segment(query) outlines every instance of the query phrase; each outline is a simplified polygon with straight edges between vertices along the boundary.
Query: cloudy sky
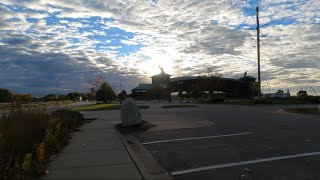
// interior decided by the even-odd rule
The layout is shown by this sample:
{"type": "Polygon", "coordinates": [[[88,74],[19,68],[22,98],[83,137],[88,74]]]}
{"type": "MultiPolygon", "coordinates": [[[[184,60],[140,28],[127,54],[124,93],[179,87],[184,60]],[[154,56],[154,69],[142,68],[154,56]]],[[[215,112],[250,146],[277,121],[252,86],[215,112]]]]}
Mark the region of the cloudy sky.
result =
{"type": "Polygon", "coordinates": [[[255,17],[255,6],[260,6],[262,88],[266,93],[270,85],[271,91],[279,89],[289,89],[294,93],[301,89],[308,90],[311,95],[310,85],[320,94],[320,0],[156,0],[0,0],[0,87],[8,88],[17,93],[45,94],[54,93],[58,82],[60,93],[66,93],[72,90],[76,90],[84,92],[89,91],[89,82],[101,75],[118,91],[122,80],[124,89],[130,90],[141,82],[150,83],[150,76],[159,72],[158,66],[164,67],[165,71],[174,77],[205,74],[208,66],[217,73],[221,73],[224,77],[235,78],[241,77],[246,70],[250,76],[257,76],[255,17]]]}

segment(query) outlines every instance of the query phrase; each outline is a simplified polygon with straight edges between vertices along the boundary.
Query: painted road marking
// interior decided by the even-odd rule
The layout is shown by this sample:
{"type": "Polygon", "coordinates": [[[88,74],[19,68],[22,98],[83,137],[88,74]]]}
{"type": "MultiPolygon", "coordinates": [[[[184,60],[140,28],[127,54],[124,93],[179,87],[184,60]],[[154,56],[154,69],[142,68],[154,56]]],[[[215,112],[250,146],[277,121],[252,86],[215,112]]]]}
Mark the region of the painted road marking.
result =
{"type": "Polygon", "coordinates": [[[171,142],[180,141],[195,140],[202,139],[219,138],[225,137],[236,136],[244,135],[253,134],[250,132],[242,132],[244,133],[228,134],[222,135],[210,136],[200,137],[188,138],[174,139],[166,140],[156,141],[141,143],[144,145],[152,144],[161,143],[171,142]]]}
{"type": "Polygon", "coordinates": [[[211,170],[224,168],[237,166],[251,164],[257,163],[274,161],[279,160],[289,159],[301,157],[313,156],[320,155],[320,152],[310,152],[312,153],[307,153],[291,155],[275,157],[259,159],[246,161],[230,163],[217,165],[202,167],[185,170],[178,171],[172,172],[171,173],[173,176],[185,174],[190,173],[207,170],[211,170]]]}

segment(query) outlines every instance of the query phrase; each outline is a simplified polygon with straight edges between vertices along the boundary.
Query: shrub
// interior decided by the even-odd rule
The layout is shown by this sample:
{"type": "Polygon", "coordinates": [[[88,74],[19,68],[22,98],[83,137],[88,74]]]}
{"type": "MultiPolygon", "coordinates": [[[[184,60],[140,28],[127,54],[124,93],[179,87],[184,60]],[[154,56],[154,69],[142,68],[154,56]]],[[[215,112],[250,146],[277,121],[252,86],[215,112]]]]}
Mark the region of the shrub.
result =
{"type": "Polygon", "coordinates": [[[34,179],[35,177],[44,173],[50,160],[53,155],[61,150],[70,140],[72,131],[84,123],[83,117],[80,113],[66,110],[58,110],[52,113],[46,113],[43,109],[31,110],[13,109],[6,114],[3,114],[0,118],[0,176],[4,179],[34,179]]]}
{"type": "Polygon", "coordinates": [[[309,103],[320,103],[320,97],[318,96],[306,96],[306,98],[305,96],[303,100],[309,103]]]}

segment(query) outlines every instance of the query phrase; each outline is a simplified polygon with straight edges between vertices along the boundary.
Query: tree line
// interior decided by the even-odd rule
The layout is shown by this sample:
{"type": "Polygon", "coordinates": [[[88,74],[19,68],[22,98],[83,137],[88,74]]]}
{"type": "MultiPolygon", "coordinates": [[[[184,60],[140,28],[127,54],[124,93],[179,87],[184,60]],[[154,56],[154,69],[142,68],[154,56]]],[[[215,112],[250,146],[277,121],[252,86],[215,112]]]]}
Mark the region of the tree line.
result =
{"type": "Polygon", "coordinates": [[[106,103],[112,101],[118,98],[121,102],[122,101],[128,96],[125,90],[122,90],[117,96],[116,94],[110,85],[106,82],[103,82],[96,92],[87,93],[77,92],[78,91],[71,92],[67,94],[59,94],[59,95],[51,93],[39,98],[34,97],[30,94],[16,94],[7,89],[1,88],[0,89],[0,102],[3,103],[17,101],[25,102],[42,101],[65,101],[67,100],[76,101],[80,100],[80,96],[82,101],[93,100],[101,101],[106,103]]]}

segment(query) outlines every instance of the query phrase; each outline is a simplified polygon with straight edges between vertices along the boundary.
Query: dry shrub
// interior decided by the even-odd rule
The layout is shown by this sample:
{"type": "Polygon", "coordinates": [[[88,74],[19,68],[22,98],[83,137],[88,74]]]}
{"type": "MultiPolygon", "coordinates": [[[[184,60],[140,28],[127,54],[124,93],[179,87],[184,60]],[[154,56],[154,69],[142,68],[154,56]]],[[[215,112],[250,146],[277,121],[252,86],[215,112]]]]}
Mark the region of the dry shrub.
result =
{"type": "Polygon", "coordinates": [[[52,156],[61,150],[69,141],[71,137],[71,133],[77,128],[83,124],[83,117],[80,113],[66,110],[58,110],[48,114],[44,109],[30,109],[24,110],[20,108],[16,109],[13,109],[0,117],[0,176],[4,179],[32,179],[46,171],[49,162],[52,156]]]}

